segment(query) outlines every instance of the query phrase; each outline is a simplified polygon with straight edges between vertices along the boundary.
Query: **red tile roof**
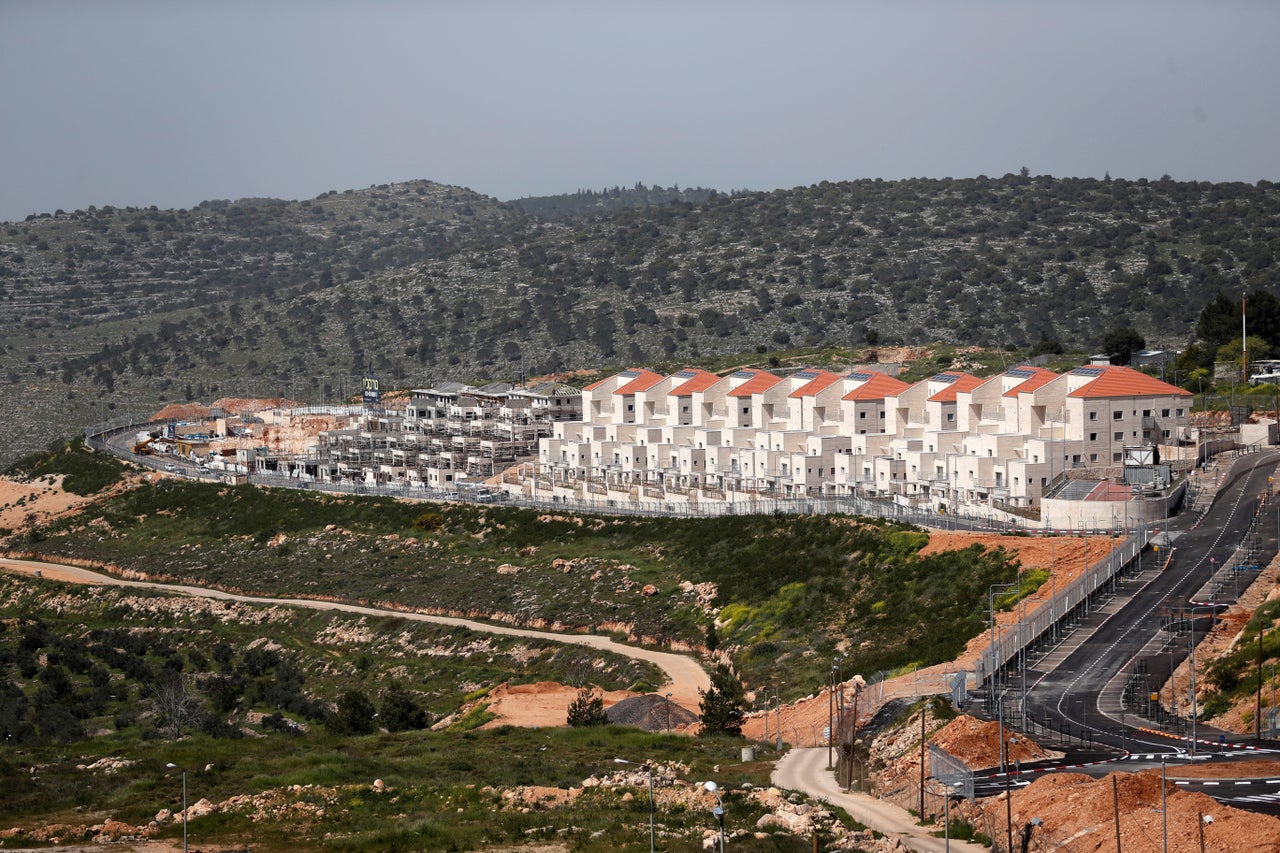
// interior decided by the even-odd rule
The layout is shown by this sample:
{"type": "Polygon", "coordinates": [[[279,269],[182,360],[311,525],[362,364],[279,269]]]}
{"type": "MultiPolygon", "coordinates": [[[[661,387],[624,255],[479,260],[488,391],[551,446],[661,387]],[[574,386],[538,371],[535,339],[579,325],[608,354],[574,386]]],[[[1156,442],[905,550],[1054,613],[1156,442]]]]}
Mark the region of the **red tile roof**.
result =
{"type": "Polygon", "coordinates": [[[694,393],[706,390],[721,380],[720,376],[701,369],[691,369],[676,374],[676,378],[681,378],[681,374],[690,374],[687,380],[673,388],[668,394],[672,396],[688,396],[694,393]]]}
{"type": "Polygon", "coordinates": [[[1030,392],[1042,387],[1060,375],[1043,368],[1035,368],[1027,367],[1017,369],[1032,371],[1032,375],[1022,382],[1006,391],[1002,396],[1009,397],[1015,397],[1020,394],[1030,392]]]}
{"type": "Polygon", "coordinates": [[[1067,395],[1068,397],[1091,399],[1132,397],[1169,396],[1192,397],[1191,393],[1185,390],[1169,384],[1132,368],[1112,365],[1078,368],[1069,375],[1087,375],[1096,373],[1096,377],[1067,395]],[[1079,371],[1090,371],[1084,374],[1079,371]]]}
{"type": "Polygon", "coordinates": [[[843,400],[863,401],[872,400],[881,400],[888,396],[896,396],[911,386],[907,383],[882,373],[874,373],[872,377],[857,388],[842,397],[843,400]]]}
{"type": "Polygon", "coordinates": [[[841,379],[840,375],[825,371],[819,371],[817,376],[788,395],[790,399],[809,396],[813,396],[841,379]]]}
{"type": "Polygon", "coordinates": [[[781,381],[779,377],[764,371],[740,371],[740,373],[749,373],[753,374],[746,382],[729,392],[727,396],[734,397],[748,397],[766,390],[781,381]]]}
{"type": "Polygon", "coordinates": [[[664,379],[662,375],[652,371],[644,369],[639,371],[639,375],[617,389],[614,394],[630,395],[650,389],[664,379]]]}
{"type": "Polygon", "coordinates": [[[947,374],[956,376],[955,380],[946,385],[942,390],[927,398],[930,402],[954,402],[957,398],[957,393],[973,390],[987,380],[965,373],[947,374]]]}

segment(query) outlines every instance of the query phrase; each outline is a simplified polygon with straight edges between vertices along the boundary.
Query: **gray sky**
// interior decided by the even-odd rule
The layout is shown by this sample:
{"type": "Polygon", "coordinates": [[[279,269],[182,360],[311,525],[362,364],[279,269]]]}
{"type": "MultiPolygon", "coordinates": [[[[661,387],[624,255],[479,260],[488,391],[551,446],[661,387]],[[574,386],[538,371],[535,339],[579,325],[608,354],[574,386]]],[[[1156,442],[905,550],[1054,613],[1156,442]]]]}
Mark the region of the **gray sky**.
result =
{"type": "Polygon", "coordinates": [[[1034,174],[1255,181],[1280,179],[1280,5],[1270,0],[1228,3],[957,0],[953,2],[609,2],[326,2],[315,0],[104,2],[0,0],[0,221],[95,204],[189,207],[205,199],[256,196],[311,198],[324,191],[419,178],[466,186],[503,199],[635,183],[763,189],[858,178],[999,176],[1027,165],[1034,174]]]}

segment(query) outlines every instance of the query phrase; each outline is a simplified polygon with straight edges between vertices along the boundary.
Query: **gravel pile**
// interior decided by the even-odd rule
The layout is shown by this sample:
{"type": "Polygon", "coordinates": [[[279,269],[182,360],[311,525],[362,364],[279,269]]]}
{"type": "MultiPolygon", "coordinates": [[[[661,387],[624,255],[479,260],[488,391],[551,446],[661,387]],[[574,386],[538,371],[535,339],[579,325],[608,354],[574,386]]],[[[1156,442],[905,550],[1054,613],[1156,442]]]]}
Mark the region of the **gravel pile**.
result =
{"type": "Polygon", "coordinates": [[[658,694],[648,694],[625,699],[613,705],[606,710],[606,715],[611,723],[636,727],[648,731],[660,731],[677,728],[698,721],[698,715],[658,694]]]}

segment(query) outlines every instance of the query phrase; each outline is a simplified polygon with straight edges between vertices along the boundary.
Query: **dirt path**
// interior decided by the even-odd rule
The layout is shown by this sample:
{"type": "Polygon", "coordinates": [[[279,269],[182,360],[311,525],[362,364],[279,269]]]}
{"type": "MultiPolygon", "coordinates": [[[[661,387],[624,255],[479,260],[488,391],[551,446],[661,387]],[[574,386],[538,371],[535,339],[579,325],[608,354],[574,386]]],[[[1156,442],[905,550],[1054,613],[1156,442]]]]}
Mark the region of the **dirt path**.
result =
{"type": "Polygon", "coordinates": [[[50,563],[0,558],[0,568],[13,573],[75,583],[140,588],[199,597],[270,606],[288,606],[323,611],[337,611],[377,617],[394,617],[464,628],[472,631],[578,645],[622,655],[654,664],[666,674],[669,683],[660,688],[661,693],[670,693],[672,701],[689,708],[698,708],[701,700],[699,690],[709,689],[710,681],[707,672],[697,661],[681,655],[628,646],[602,636],[586,634],[566,634],[496,625],[460,618],[382,609],[358,605],[316,600],[248,596],[195,586],[126,580],[76,567],[50,563]]]}

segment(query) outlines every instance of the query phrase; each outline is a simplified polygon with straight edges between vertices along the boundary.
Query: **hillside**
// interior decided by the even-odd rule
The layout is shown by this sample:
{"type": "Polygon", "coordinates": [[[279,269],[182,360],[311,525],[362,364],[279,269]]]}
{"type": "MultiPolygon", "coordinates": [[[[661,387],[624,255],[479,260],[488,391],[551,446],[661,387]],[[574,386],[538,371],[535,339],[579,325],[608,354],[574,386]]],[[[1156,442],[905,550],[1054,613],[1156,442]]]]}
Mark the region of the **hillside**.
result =
{"type": "Polygon", "coordinates": [[[544,204],[542,217],[462,189],[420,181],[324,195],[309,201],[248,200],[206,203],[189,212],[107,208],[37,216],[0,228],[0,381],[0,409],[21,414],[0,424],[0,461],[125,408],[265,389],[316,402],[346,393],[370,364],[390,385],[422,385],[441,379],[490,378],[623,363],[688,362],[727,353],[900,342],[958,341],[1022,348],[1053,339],[1087,350],[1115,323],[1130,323],[1154,345],[1184,344],[1213,294],[1274,287],[1280,196],[1275,186],[1006,176],[1001,178],[845,182],[595,212],[596,204],[544,204]]]}

